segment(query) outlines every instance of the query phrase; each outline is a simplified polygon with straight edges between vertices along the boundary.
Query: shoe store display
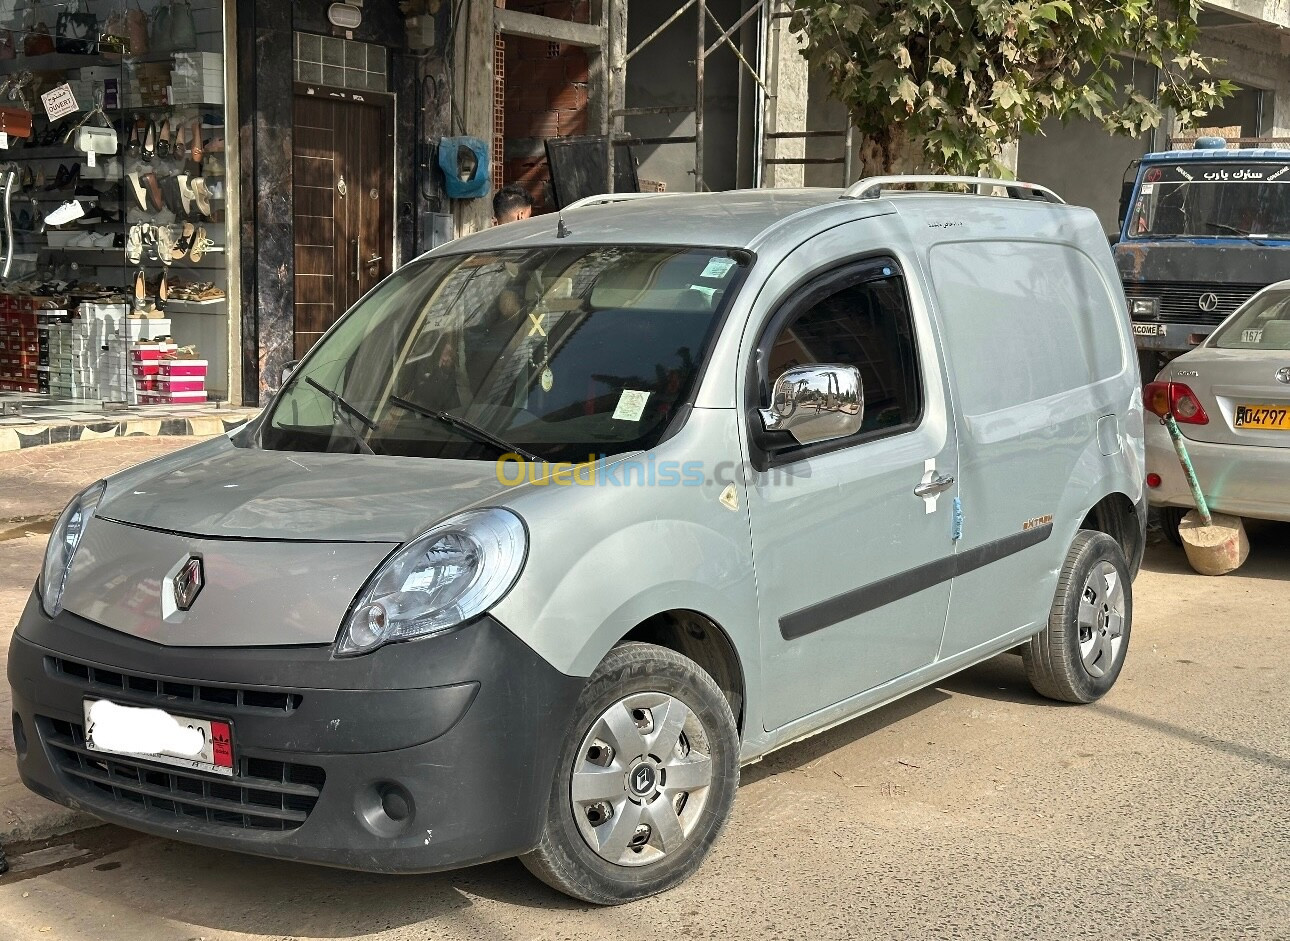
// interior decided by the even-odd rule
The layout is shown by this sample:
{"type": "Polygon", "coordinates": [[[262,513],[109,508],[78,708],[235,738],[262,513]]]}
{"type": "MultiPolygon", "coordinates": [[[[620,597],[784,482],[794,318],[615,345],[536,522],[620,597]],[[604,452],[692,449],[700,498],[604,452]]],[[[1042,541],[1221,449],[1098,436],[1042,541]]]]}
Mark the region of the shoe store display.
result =
{"type": "MultiPolygon", "coordinates": [[[[20,47],[13,63],[14,84],[24,66],[35,75],[22,102],[12,93],[13,103],[32,113],[30,137],[11,141],[4,158],[14,163],[10,216],[15,272],[0,282],[0,335],[13,298],[30,298],[38,310],[56,312],[60,319],[43,334],[38,378],[33,364],[30,392],[46,392],[62,401],[108,401],[128,406],[203,400],[204,395],[133,377],[130,353],[137,344],[158,341],[168,354],[228,317],[230,274],[224,254],[228,132],[223,112],[224,66],[219,10],[206,0],[151,0],[147,4],[73,1],[58,6],[60,20],[100,19],[77,51],[63,49],[26,64],[20,47]],[[51,120],[39,104],[39,95],[66,82],[75,92],[77,111],[51,120]],[[100,366],[75,358],[71,343],[88,344],[100,366]]],[[[7,392],[5,371],[11,362],[0,339],[0,392],[7,392]]],[[[0,8],[0,60],[6,28],[25,36],[0,8]]]]}

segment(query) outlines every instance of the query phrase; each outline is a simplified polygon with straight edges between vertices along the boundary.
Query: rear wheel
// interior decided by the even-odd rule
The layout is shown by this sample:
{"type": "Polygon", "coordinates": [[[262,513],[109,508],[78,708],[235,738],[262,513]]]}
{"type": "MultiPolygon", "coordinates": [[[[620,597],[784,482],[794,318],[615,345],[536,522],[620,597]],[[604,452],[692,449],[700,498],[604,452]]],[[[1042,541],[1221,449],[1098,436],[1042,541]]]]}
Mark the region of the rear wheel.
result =
{"type": "Polygon", "coordinates": [[[1118,543],[1104,533],[1082,530],[1076,535],[1062,568],[1047,626],[1023,648],[1023,658],[1028,678],[1037,692],[1051,699],[1076,703],[1090,703],[1108,692],[1117,679],[1127,653],[1132,621],[1132,586],[1128,564],[1118,543]]]}
{"type": "Polygon", "coordinates": [[[1174,507],[1163,507],[1161,513],[1162,529],[1167,540],[1175,546],[1182,547],[1182,542],[1179,530],[1180,523],[1188,511],[1182,508],[1174,507]]]}
{"type": "Polygon", "coordinates": [[[671,889],[699,868],[730,813],[738,781],[738,734],[729,705],[714,681],[693,661],[673,651],[648,644],[630,643],[614,648],[600,664],[581,694],[557,769],[541,842],[522,862],[533,874],[561,892],[594,904],[619,904],[671,889]]]}

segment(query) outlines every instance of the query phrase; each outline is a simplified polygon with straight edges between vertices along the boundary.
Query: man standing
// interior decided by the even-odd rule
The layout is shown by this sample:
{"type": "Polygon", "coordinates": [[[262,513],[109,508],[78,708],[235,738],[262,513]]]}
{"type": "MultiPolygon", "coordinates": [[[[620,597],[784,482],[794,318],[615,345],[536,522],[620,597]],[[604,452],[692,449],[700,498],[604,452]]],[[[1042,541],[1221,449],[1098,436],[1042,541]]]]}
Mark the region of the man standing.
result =
{"type": "Polygon", "coordinates": [[[525,189],[517,184],[510,184],[499,189],[493,198],[494,224],[500,225],[528,218],[532,215],[533,200],[525,189]]]}

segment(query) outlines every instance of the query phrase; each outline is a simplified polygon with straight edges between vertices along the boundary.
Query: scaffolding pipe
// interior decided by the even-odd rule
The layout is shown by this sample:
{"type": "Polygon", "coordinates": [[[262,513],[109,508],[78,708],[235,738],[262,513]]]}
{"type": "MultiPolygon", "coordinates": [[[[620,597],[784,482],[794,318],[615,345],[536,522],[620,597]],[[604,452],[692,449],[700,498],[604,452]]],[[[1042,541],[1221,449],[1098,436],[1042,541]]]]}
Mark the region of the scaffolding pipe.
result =
{"type": "Polygon", "coordinates": [[[703,162],[704,152],[704,119],[706,43],[705,30],[707,15],[706,0],[697,0],[698,6],[697,44],[695,67],[696,71],[695,142],[695,192],[705,191],[703,162]]]}

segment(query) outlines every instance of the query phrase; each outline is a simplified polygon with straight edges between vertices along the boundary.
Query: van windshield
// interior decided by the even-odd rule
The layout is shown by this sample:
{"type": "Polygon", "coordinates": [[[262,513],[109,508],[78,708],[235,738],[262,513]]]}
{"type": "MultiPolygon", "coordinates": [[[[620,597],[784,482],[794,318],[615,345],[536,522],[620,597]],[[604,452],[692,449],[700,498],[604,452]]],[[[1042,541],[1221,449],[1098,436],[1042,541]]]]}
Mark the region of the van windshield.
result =
{"type": "Polygon", "coordinates": [[[1222,349],[1257,349],[1279,351],[1290,350],[1290,290],[1280,291],[1269,291],[1252,300],[1240,313],[1235,315],[1215,333],[1210,345],[1222,349]]]}
{"type": "Polygon", "coordinates": [[[1290,160],[1277,162],[1217,161],[1211,162],[1181,161],[1177,164],[1153,165],[1144,169],[1136,201],[1128,220],[1127,233],[1130,238],[1290,238],[1290,160]]]}
{"type": "Polygon", "coordinates": [[[746,265],[746,253],[721,249],[586,245],[445,256],[417,261],[396,272],[346,314],[293,373],[263,425],[262,446],[275,450],[356,452],[491,461],[510,451],[548,461],[585,461],[595,456],[653,447],[689,398],[714,331],[746,265]]]}

